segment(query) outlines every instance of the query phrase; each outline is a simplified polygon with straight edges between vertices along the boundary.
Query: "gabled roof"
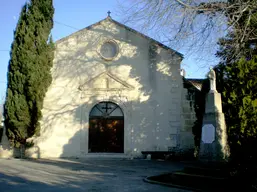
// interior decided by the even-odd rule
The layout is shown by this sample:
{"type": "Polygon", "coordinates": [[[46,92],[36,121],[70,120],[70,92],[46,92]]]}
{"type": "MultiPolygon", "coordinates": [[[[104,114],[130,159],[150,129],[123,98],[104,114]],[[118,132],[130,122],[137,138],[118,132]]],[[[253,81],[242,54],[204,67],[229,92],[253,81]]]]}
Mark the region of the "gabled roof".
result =
{"type": "Polygon", "coordinates": [[[121,27],[126,29],[127,30],[132,32],[150,41],[151,41],[157,45],[165,49],[177,54],[178,55],[182,58],[183,58],[183,54],[180,53],[165,45],[157,41],[152,38],[137,31],[117,21],[113,19],[109,16],[108,17],[98,22],[80,30],[71,34],[71,35],[65,37],[56,41],[55,43],[59,43],[69,38],[70,37],[80,33],[80,32],[84,30],[88,30],[96,26],[101,24],[103,22],[107,20],[112,22],[121,27]]]}

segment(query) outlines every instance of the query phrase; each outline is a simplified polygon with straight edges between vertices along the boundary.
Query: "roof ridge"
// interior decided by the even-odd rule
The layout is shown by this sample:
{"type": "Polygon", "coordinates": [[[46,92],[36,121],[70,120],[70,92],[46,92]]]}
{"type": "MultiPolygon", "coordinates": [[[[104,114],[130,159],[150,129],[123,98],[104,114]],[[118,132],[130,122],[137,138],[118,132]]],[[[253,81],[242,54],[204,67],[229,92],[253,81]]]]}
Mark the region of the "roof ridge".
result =
{"type": "Polygon", "coordinates": [[[152,41],[157,44],[163,48],[170,50],[174,52],[182,57],[184,57],[182,53],[180,53],[177,51],[166,45],[165,45],[162,43],[142,33],[136,30],[121,23],[111,18],[109,19],[111,20],[118,25],[120,25],[120,26],[125,28],[139,35],[140,35],[145,38],[151,41],[152,41]]]}
{"type": "Polygon", "coordinates": [[[71,34],[60,39],[56,41],[55,42],[55,43],[59,43],[67,39],[72,36],[77,34],[84,30],[92,28],[94,26],[99,24],[105,20],[109,18],[108,17],[106,18],[101,20],[95,23],[81,29],[75,32],[71,33],[71,34]]]}
{"type": "Polygon", "coordinates": [[[108,20],[130,31],[147,39],[154,42],[154,43],[167,50],[171,50],[173,52],[177,54],[181,57],[183,58],[184,57],[182,53],[179,53],[179,52],[160,42],[140,32],[119,22],[115,20],[108,16],[107,17],[93,24],[79,30],[67,36],[56,41],[55,43],[59,43],[69,38],[70,37],[79,33],[82,31],[87,29],[87,30],[95,26],[100,24],[102,22],[106,20],[108,20]]]}

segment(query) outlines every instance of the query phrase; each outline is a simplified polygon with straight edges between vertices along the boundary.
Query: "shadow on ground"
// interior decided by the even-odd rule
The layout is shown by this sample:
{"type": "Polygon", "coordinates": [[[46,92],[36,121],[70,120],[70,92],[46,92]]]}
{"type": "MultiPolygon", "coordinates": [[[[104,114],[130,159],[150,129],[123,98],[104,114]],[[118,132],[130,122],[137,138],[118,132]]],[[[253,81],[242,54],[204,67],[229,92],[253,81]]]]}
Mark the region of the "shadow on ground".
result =
{"type": "MultiPolygon", "coordinates": [[[[148,160],[136,159],[132,160],[128,159],[114,158],[113,159],[109,158],[80,158],[69,159],[67,158],[64,158],[60,159],[27,159],[22,161],[27,161],[29,162],[50,165],[59,166],[59,167],[77,171],[78,170],[82,170],[93,171],[98,170],[104,171],[123,170],[132,169],[136,171],[136,170],[149,169],[154,169],[157,167],[162,167],[162,168],[166,166],[172,168],[177,167],[180,169],[184,168],[183,167],[183,163],[160,160],[148,160]]],[[[169,168],[168,170],[164,172],[168,172],[169,168]]]]}
{"type": "Polygon", "coordinates": [[[35,191],[39,192],[44,191],[60,192],[59,191],[127,191],[133,191],[137,192],[144,191],[157,191],[164,192],[177,191],[177,189],[172,189],[168,187],[153,185],[145,182],[142,180],[148,176],[171,172],[183,168],[183,164],[161,161],[135,160],[109,159],[76,159],[72,160],[64,159],[57,160],[37,159],[39,160],[27,159],[23,160],[17,159],[12,159],[8,160],[4,159],[0,159],[0,192],[9,192],[18,191],[20,192],[35,191]]]}
{"type": "Polygon", "coordinates": [[[0,173],[0,191],[3,192],[17,191],[21,192],[26,191],[36,191],[39,189],[44,189],[44,191],[61,191],[63,192],[74,191],[75,187],[70,183],[71,185],[68,184],[64,185],[51,185],[37,181],[30,181],[26,179],[22,178],[18,176],[12,176],[0,173]]]}

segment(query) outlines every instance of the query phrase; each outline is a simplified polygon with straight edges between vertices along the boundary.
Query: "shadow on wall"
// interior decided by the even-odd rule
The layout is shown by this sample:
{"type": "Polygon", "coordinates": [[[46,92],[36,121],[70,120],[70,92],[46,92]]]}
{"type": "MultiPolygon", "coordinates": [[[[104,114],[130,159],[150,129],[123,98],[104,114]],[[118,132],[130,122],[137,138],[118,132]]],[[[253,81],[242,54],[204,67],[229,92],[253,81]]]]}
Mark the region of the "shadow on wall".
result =
{"type": "MultiPolygon", "coordinates": [[[[124,107],[135,106],[139,106],[137,107],[133,107],[132,112],[138,116],[140,120],[137,125],[132,125],[137,128],[137,135],[133,135],[133,133],[133,130],[127,128],[127,132],[126,129],[125,125],[124,127],[124,137],[128,137],[132,135],[134,136],[133,137],[133,141],[136,147],[136,148],[141,146],[139,145],[145,145],[149,138],[152,139],[152,132],[157,130],[149,130],[148,126],[149,127],[151,127],[151,123],[153,123],[149,120],[146,120],[145,114],[142,113],[141,108],[142,107],[147,110],[151,111],[153,110],[151,104],[150,106],[148,101],[142,102],[144,103],[136,102],[131,102],[126,102],[122,103],[122,106],[119,106],[125,111],[123,111],[125,115],[129,115],[128,114],[126,107],[124,110],[124,107]],[[126,132],[127,135],[125,135],[126,132]]],[[[88,144],[88,134],[88,130],[86,130],[86,126],[87,128],[89,122],[84,122],[83,124],[83,119],[84,119],[83,115],[90,115],[88,114],[84,114],[83,112],[86,106],[82,105],[78,107],[73,111],[74,118],[74,122],[82,122],[82,129],[78,130],[69,140],[63,147],[63,151],[62,152],[61,157],[77,157],[79,153],[80,155],[81,153],[81,145],[85,145],[82,148],[84,148],[89,145],[88,144]],[[86,139],[87,140],[82,141],[82,139],[86,139]]],[[[96,103],[96,105],[99,101],[93,96],[90,96],[92,97],[89,99],[90,103],[96,103]]],[[[112,97],[110,97],[108,101],[113,101],[112,97]]],[[[124,138],[124,143],[126,139],[127,138],[124,138]]],[[[161,131],[161,129],[158,130],[161,131]]]]}
{"type": "MultiPolygon", "coordinates": [[[[134,102],[128,101],[130,102],[123,102],[121,107],[125,110],[125,115],[128,115],[128,111],[125,107],[133,106],[131,113],[135,114],[139,120],[136,125],[132,123],[133,129],[128,129],[130,128],[124,126],[124,137],[131,137],[133,140],[132,147],[130,152],[138,153],[137,149],[139,148],[143,149],[146,145],[148,147],[153,147],[150,145],[159,145],[152,139],[156,139],[153,134],[156,136],[163,131],[162,127],[152,126],[153,122],[154,123],[158,124],[158,119],[156,122],[148,117],[142,112],[141,108],[143,108],[147,111],[154,111],[154,106],[148,101],[141,102],[139,101],[132,101],[134,102]],[[150,142],[153,141],[153,143],[149,145],[150,144],[146,144],[150,142]],[[134,129],[136,129],[136,134],[134,134],[134,129]]],[[[81,129],[75,133],[63,147],[61,157],[77,157],[81,154],[81,145],[85,145],[82,148],[88,147],[88,133],[87,127],[89,122],[84,122],[81,129]],[[81,140],[87,138],[83,141],[81,140]]],[[[73,111],[74,118],[74,122],[83,122],[83,115],[90,115],[82,113],[84,108],[88,106],[82,105],[78,107],[73,111]]],[[[92,98],[89,99],[90,103],[97,103],[99,102],[93,95],[92,98]]],[[[111,96],[108,101],[114,101],[111,96]]],[[[124,142],[126,142],[126,138],[124,138],[124,142]]],[[[163,114],[156,114],[156,116],[163,114]]],[[[158,150],[157,148],[154,150],[158,150]]]]}
{"type": "Polygon", "coordinates": [[[79,130],[81,131],[77,131],[72,138],[69,139],[68,143],[63,146],[62,150],[63,150],[61,155],[59,156],[63,158],[67,157],[78,158],[76,157],[80,156],[80,146],[81,138],[81,134],[85,134],[83,130],[79,130]]]}
{"type": "MultiPolygon", "coordinates": [[[[67,39],[59,43],[63,46],[57,48],[58,52],[55,57],[56,62],[53,69],[53,84],[58,84],[58,89],[63,91],[56,91],[54,97],[50,98],[52,105],[43,107],[47,112],[43,119],[43,127],[40,138],[37,140],[41,142],[48,139],[59,125],[66,121],[66,116],[73,116],[73,123],[80,126],[80,131],[74,129],[73,135],[64,146],[62,156],[66,156],[66,151],[72,151],[79,150],[81,134],[86,134],[85,125],[89,122],[83,122],[84,116],[83,109],[88,107],[95,103],[100,102],[95,96],[108,94],[107,91],[91,91],[91,95],[87,95],[86,98],[80,98],[83,93],[78,90],[79,85],[84,83],[107,70],[111,71],[125,82],[132,79],[137,84],[136,88],[138,92],[137,98],[133,100],[121,100],[122,108],[126,116],[125,119],[134,119],[130,124],[130,136],[133,141],[135,151],[138,147],[145,146],[158,150],[158,140],[164,136],[160,134],[165,134],[168,141],[169,135],[166,129],[171,127],[169,123],[169,119],[170,111],[166,108],[171,103],[165,103],[159,94],[160,93],[164,95],[176,92],[176,87],[172,87],[162,88],[169,83],[173,82],[182,84],[182,80],[175,80],[171,78],[180,78],[179,71],[172,71],[172,67],[167,64],[175,61],[166,60],[161,64],[156,62],[160,61],[160,55],[163,55],[165,51],[161,49],[157,54],[157,47],[150,42],[142,44],[138,44],[136,40],[132,40],[134,33],[124,30],[111,30],[107,31],[104,29],[94,28],[89,32],[72,36],[73,43],[67,39]],[[118,59],[114,60],[110,62],[106,62],[97,55],[87,55],[87,51],[98,47],[99,41],[104,38],[111,38],[120,42],[120,51],[118,59]],[[123,66],[125,67],[130,66],[128,76],[122,74],[122,69],[117,69],[123,66]],[[61,102],[64,97],[63,94],[69,97],[68,101],[58,105],[53,105],[61,102]],[[73,93],[65,90],[72,87],[73,93]],[[59,84],[58,79],[66,79],[59,84]],[[147,62],[141,59],[147,57],[147,62]],[[149,115],[148,112],[152,112],[153,116],[149,115]],[[148,64],[141,64],[142,61],[148,64]],[[148,143],[153,140],[152,144],[148,143]]],[[[107,97],[104,101],[117,101],[117,97],[121,96],[126,97],[126,92],[120,90],[107,97]]],[[[60,128],[64,131],[69,129],[73,129],[72,122],[60,128]]],[[[37,156],[41,156],[39,147],[37,156]]],[[[174,55],[173,60],[178,57],[174,55]]],[[[173,112],[179,110],[175,108],[173,112]]]]}

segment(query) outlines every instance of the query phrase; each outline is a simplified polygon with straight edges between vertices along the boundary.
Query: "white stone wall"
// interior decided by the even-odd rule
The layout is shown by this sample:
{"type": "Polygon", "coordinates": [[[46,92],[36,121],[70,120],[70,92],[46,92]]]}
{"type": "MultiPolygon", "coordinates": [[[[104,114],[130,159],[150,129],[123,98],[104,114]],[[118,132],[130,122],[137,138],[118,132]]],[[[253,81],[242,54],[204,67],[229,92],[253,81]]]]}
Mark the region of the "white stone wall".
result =
{"type": "Polygon", "coordinates": [[[41,136],[34,139],[36,148],[29,150],[28,154],[35,157],[59,157],[86,156],[88,153],[88,127],[89,113],[93,106],[99,102],[104,101],[111,101],[116,103],[123,109],[125,122],[124,133],[124,153],[128,155],[140,155],[142,150],[167,150],[171,147],[176,147],[179,140],[179,134],[181,126],[181,109],[182,102],[181,97],[183,88],[180,73],[180,67],[181,57],[157,45],[156,52],[153,52],[153,45],[149,40],[118,25],[107,19],[98,25],[80,31],[56,43],[56,47],[54,63],[52,70],[53,81],[46,95],[44,102],[41,136]],[[99,47],[104,41],[110,39],[114,40],[119,46],[119,53],[115,59],[111,61],[105,61],[98,55],[99,47]],[[109,81],[109,87],[106,87],[105,81],[109,81]]]}

